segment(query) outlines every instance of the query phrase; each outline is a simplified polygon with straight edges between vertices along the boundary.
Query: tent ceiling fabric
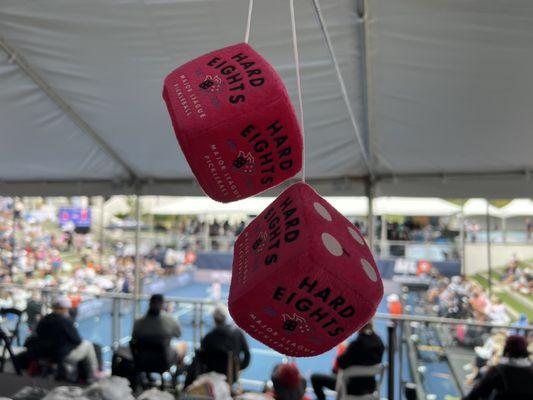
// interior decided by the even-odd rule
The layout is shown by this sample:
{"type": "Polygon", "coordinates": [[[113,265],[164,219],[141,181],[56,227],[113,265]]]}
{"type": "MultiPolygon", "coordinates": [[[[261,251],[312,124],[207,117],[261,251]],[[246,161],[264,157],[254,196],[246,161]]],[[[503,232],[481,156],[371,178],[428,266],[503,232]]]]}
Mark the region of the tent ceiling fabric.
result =
{"type": "MultiPolygon", "coordinates": [[[[101,194],[126,193],[194,195],[202,194],[177,145],[161,96],[162,80],[173,68],[203,53],[243,40],[248,0],[3,0],[0,5],[0,38],[12,52],[0,50],[0,194],[101,194]],[[80,121],[75,120],[18,65],[25,62],[53,91],[105,145],[80,128],[80,121]]],[[[532,169],[533,81],[528,77],[533,69],[533,4],[527,0],[487,0],[422,2],[414,0],[367,0],[366,23],[357,14],[357,0],[320,0],[320,4],[359,128],[370,146],[371,162],[379,195],[524,197],[533,196],[533,185],[526,181],[526,171],[532,169]]],[[[367,172],[341,92],[339,82],[310,0],[295,1],[302,70],[306,136],[307,179],[324,195],[363,195],[367,172]]],[[[286,0],[255,1],[250,43],[280,71],[293,100],[297,100],[288,4],[286,0]]]]}

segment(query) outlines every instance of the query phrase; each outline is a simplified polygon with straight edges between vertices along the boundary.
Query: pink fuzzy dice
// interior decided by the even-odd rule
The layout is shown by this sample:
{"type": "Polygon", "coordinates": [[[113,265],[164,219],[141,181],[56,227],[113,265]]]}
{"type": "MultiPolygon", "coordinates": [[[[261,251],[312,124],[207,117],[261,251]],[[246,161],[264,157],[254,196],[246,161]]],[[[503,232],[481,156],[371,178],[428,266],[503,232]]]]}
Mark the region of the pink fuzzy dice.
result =
{"type": "Polygon", "coordinates": [[[236,323],[253,337],[277,351],[290,356],[313,356],[323,353],[340,343],[372,318],[383,296],[383,285],[371,252],[359,231],[343,216],[306,184],[298,182],[287,189],[240,234],[235,244],[232,277],[229,299],[229,310],[236,323]]]}
{"type": "Polygon", "coordinates": [[[277,185],[298,173],[302,165],[302,134],[291,102],[281,79],[272,66],[247,44],[242,43],[211,52],[184,64],[166,77],[164,84],[163,97],[167,105],[177,139],[194,175],[207,195],[220,202],[230,202],[251,196],[277,185]]]}

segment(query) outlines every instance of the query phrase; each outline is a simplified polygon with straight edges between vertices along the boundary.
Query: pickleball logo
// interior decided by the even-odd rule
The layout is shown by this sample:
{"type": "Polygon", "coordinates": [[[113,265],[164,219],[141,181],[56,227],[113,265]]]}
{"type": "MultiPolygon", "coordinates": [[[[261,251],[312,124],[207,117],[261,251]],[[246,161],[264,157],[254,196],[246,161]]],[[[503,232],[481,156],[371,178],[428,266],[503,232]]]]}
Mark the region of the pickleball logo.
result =
{"type": "Polygon", "coordinates": [[[233,166],[239,171],[245,174],[252,174],[254,171],[254,158],[251,152],[245,153],[240,150],[236,158],[233,162],[233,166]]]}
{"type": "Polygon", "coordinates": [[[219,92],[221,88],[222,82],[221,78],[217,75],[211,76],[212,75],[207,75],[203,81],[198,85],[201,89],[209,91],[211,93],[217,93],[219,92]]]}
{"type": "Polygon", "coordinates": [[[283,324],[283,329],[287,331],[293,332],[298,329],[302,333],[307,333],[311,330],[309,326],[306,322],[306,319],[294,313],[292,316],[288,314],[282,314],[283,324]]]}
{"type": "Polygon", "coordinates": [[[266,245],[268,239],[268,235],[267,232],[261,232],[255,242],[253,243],[252,248],[256,254],[257,254],[261,253],[264,249],[266,245]]]}
{"type": "Polygon", "coordinates": [[[226,59],[222,55],[214,56],[207,61],[206,65],[220,73],[224,79],[227,86],[231,93],[227,100],[232,104],[237,104],[245,101],[249,86],[254,87],[260,87],[265,83],[266,79],[262,70],[262,63],[254,60],[243,52],[239,52],[226,59]]]}
{"type": "Polygon", "coordinates": [[[355,315],[355,307],[349,303],[349,299],[336,293],[336,288],[327,286],[323,286],[317,281],[308,276],[302,279],[297,287],[293,287],[279,286],[275,288],[272,297],[273,301],[283,304],[283,307],[289,306],[295,310],[294,315],[286,314],[288,316],[283,318],[284,330],[295,330],[302,322],[297,316],[302,319],[307,318],[304,322],[311,321],[326,331],[329,336],[334,337],[344,332],[345,328],[345,321],[355,315]]]}

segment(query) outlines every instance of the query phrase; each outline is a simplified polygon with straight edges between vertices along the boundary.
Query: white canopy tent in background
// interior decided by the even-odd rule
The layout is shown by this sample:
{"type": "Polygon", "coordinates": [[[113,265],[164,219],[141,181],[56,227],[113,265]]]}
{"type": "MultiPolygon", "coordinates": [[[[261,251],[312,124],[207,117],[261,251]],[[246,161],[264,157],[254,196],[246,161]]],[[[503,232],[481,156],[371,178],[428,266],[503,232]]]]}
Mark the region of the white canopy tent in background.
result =
{"type": "MultiPolygon", "coordinates": [[[[163,204],[155,205],[156,201],[152,201],[153,207],[148,207],[143,204],[143,212],[148,214],[165,215],[188,215],[211,214],[245,214],[256,215],[265,210],[275,198],[269,197],[256,197],[228,204],[218,203],[206,197],[181,197],[171,201],[165,200],[163,204]]],[[[456,214],[460,212],[460,207],[441,199],[433,198],[376,198],[374,202],[374,215],[422,216],[447,216],[456,214]]],[[[326,200],[345,216],[368,216],[368,200],[364,197],[326,197],[326,200]]]]}
{"type": "Polygon", "coordinates": [[[439,198],[415,198],[384,197],[375,199],[375,205],[376,215],[388,215],[411,216],[449,216],[457,214],[461,211],[460,207],[454,204],[439,198]]]}
{"type": "Polygon", "coordinates": [[[501,214],[506,218],[516,217],[533,216],[533,201],[530,199],[515,199],[505,206],[501,208],[501,214]]]}
{"type": "MultiPolygon", "coordinates": [[[[533,100],[533,3],[529,0],[434,0],[295,0],[305,116],[307,178],[323,196],[409,196],[510,198],[532,196],[533,100]]],[[[178,147],[161,96],[163,77],[177,66],[201,54],[243,40],[248,0],[1,0],[0,11],[0,195],[109,195],[113,194],[202,195],[178,147]]],[[[255,1],[250,43],[278,69],[294,101],[296,87],[287,0],[255,1]]],[[[140,221],[140,201],[137,195],[135,220],[140,221]]],[[[134,294],[140,294],[138,267],[134,294]]],[[[135,244],[139,248],[139,224],[135,244]]],[[[274,195],[279,188],[264,195],[274,195]]]]}
{"type": "Polygon", "coordinates": [[[463,207],[463,215],[467,217],[480,216],[486,216],[488,210],[489,215],[492,217],[502,217],[502,210],[492,205],[485,199],[478,198],[474,198],[466,201],[463,207]]]}
{"type": "MultiPolygon", "coordinates": [[[[533,84],[533,3],[528,0],[444,0],[423,2],[416,0],[295,0],[302,71],[306,134],[307,179],[324,195],[365,195],[369,185],[377,196],[497,197],[501,198],[533,196],[529,172],[532,168],[533,84]],[[330,54],[334,54],[342,74],[338,74],[330,54]],[[358,130],[358,137],[348,110],[352,110],[358,130]],[[340,77],[345,84],[346,98],[341,91],[340,77]]],[[[38,1],[2,0],[0,12],[0,195],[146,194],[197,195],[201,193],[178,147],[161,96],[162,80],[171,69],[207,51],[243,40],[248,0],[42,0],[38,1]]],[[[250,42],[279,70],[294,100],[296,88],[287,0],[255,1],[250,42]]]]}

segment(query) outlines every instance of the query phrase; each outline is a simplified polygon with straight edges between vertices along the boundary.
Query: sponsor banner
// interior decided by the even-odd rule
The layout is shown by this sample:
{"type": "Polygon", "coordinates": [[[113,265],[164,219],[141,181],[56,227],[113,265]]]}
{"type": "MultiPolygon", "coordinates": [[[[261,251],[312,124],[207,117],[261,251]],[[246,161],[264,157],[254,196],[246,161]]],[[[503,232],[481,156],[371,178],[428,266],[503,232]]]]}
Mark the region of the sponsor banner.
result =
{"type": "Polygon", "coordinates": [[[419,280],[426,276],[432,269],[436,269],[443,275],[447,277],[455,276],[461,274],[461,265],[459,261],[445,261],[431,262],[424,260],[416,260],[401,258],[395,259],[378,259],[377,264],[383,279],[393,279],[396,277],[413,277],[419,280]]]}
{"type": "MultiPolygon", "coordinates": [[[[418,269],[424,270],[428,268],[435,268],[443,275],[449,277],[461,274],[461,269],[460,261],[456,260],[452,261],[437,261],[431,262],[423,260],[414,260],[402,258],[391,258],[389,259],[376,259],[376,263],[383,279],[387,279],[391,280],[396,275],[408,275],[417,276],[418,269]]],[[[201,252],[197,254],[197,260],[195,264],[200,270],[206,269],[211,270],[227,270],[231,271],[231,267],[233,260],[233,254],[228,252],[201,252]]]]}

